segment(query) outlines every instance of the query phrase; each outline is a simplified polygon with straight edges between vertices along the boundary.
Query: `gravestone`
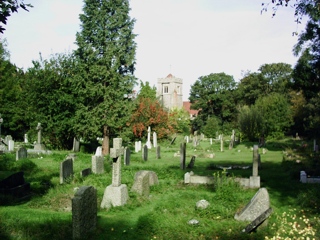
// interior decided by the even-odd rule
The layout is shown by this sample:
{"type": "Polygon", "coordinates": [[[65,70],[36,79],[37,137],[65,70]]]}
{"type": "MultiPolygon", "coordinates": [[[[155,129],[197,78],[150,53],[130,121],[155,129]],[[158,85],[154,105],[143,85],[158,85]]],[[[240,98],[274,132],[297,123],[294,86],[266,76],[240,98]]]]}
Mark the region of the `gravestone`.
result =
{"type": "Polygon", "coordinates": [[[37,132],[38,130],[37,137],[37,141],[35,145],[34,146],[34,150],[40,151],[45,150],[45,148],[43,144],[41,142],[42,137],[41,133],[42,129],[41,123],[38,123],[38,124],[36,128],[37,132]]]}
{"type": "Polygon", "coordinates": [[[24,143],[28,143],[28,135],[26,134],[24,134],[24,143]]]}
{"type": "Polygon", "coordinates": [[[147,161],[148,159],[148,149],[147,145],[144,145],[142,152],[142,157],[144,161],[147,161]]]}
{"type": "Polygon", "coordinates": [[[22,172],[0,171],[0,194],[7,195],[9,195],[17,199],[17,200],[21,200],[26,199],[30,197],[30,183],[25,182],[24,177],[24,172],[23,172],[22,172]]]}
{"type": "Polygon", "coordinates": [[[137,141],[135,141],[135,152],[139,152],[139,142],[137,141]]]}
{"type": "Polygon", "coordinates": [[[77,157],[75,153],[69,153],[67,158],[71,158],[73,161],[74,162],[76,158],[77,157]]]}
{"type": "Polygon", "coordinates": [[[131,153],[130,148],[126,147],[124,150],[124,165],[125,165],[129,166],[130,164],[130,159],[131,153]]]}
{"type": "Polygon", "coordinates": [[[273,210],[271,209],[273,208],[270,208],[268,209],[260,215],[254,220],[243,229],[242,232],[249,233],[255,230],[264,223],[266,219],[270,216],[273,210]]]}
{"type": "Polygon", "coordinates": [[[221,133],[220,138],[220,151],[223,152],[224,150],[224,144],[223,140],[223,136],[221,133]]]}
{"type": "Polygon", "coordinates": [[[67,180],[73,177],[73,162],[71,158],[69,158],[60,163],[60,184],[63,184],[67,180]]]}
{"type": "Polygon", "coordinates": [[[155,132],[153,132],[153,145],[155,149],[157,146],[157,133],[155,132]]]}
{"type": "Polygon", "coordinates": [[[23,147],[21,147],[17,150],[16,155],[16,159],[18,162],[18,160],[27,158],[27,149],[23,147]]]}
{"type": "Polygon", "coordinates": [[[75,137],[74,136],[73,143],[73,147],[72,151],[75,152],[79,152],[80,148],[80,141],[75,137]]]}
{"type": "Polygon", "coordinates": [[[194,167],[195,161],[196,156],[192,156],[191,160],[190,161],[190,162],[187,167],[188,169],[192,169],[194,167]]]}
{"type": "Polygon", "coordinates": [[[131,191],[136,192],[141,195],[146,196],[148,196],[150,192],[149,175],[150,174],[146,171],[142,171],[138,176],[136,175],[134,183],[131,189],[131,191]]]}
{"type": "Polygon", "coordinates": [[[141,151],[142,149],[142,144],[140,140],[138,143],[138,151],[141,151]]]}
{"type": "Polygon", "coordinates": [[[252,176],[250,176],[250,188],[259,188],[260,186],[260,176],[258,176],[259,158],[258,147],[259,149],[258,145],[254,145],[253,150],[253,159],[252,172],[252,176]]]}
{"type": "Polygon", "coordinates": [[[173,145],[176,139],[176,137],[174,137],[170,143],[170,145],[173,145]]]}
{"type": "Polygon", "coordinates": [[[232,130],[232,133],[229,145],[229,150],[233,149],[234,144],[235,140],[235,132],[236,131],[232,130]]]}
{"type": "Polygon", "coordinates": [[[149,125],[148,129],[148,133],[146,145],[147,145],[148,149],[151,149],[152,145],[151,147],[151,129],[149,125]]]}
{"type": "Polygon", "coordinates": [[[141,195],[149,196],[150,191],[149,187],[157,184],[159,184],[158,177],[155,172],[151,171],[143,170],[136,172],[134,179],[134,183],[131,189],[131,191],[136,192],[141,195]]]}
{"type": "Polygon", "coordinates": [[[90,186],[81,186],[75,194],[72,200],[72,213],[73,239],[91,239],[88,235],[90,232],[95,230],[97,225],[97,191],[94,187],[90,186]]]}
{"type": "Polygon", "coordinates": [[[8,151],[12,152],[13,150],[14,152],[14,141],[12,140],[8,140],[8,151]]]}
{"type": "Polygon", "coordinates": [[[121,155],[123,154],[122,139],[120,138],[114,138],[113,141],[113,148],[110,149],[110,158],[111,158],[113,162],[112,171],[112,184],[107,187],[104,192],[103,198],[101,204],[101,208],[109,208],[113,206],[121,206],[125,204],[129,198],[127,187],[125,184],[121,184],[121,155]]]}
{"type": "Polygon", "coordinates": [[[92,155],[92,172],[96,174],[103,174],[104,172],[104,157],[102,156],[98,156],[94,155],[93,157],[92,155]]]}
{"type": "Polygon", "coordinates": [[[6,135],[4,141],[5,144],[8,145],[10,140],[13,140],[11,135],[6,135]]]}
{"type": "Polygon", "coordinates": [[[180,169],[185,170],[186,166],[186,143],[181,143],[180,146],[180,169]]]}
{"type": "Polygon", "coordinates": [[[156,151],[157,160],[158,159],[162,158],[161,157],[161,151],[160,146],[157,146],[156,151]]]}
{"type": "Polygon", "coordinates": [[[243,221],[252,221],[254,220],[270,208],[270,203],[269,196],[268,192],[266,188],[260,188],[254,196],[250,201],[240,212],[236,213],[234,217],[236,220],[243,221]]]}
{"type": "Polygon", "coordinates": [[[83,177],[85,177],[91,174],[92,172],[91,168],[87,168],[85,169],[80,172],[80,176],[83,177]]]}
{"type": "Polygon", "coordinates": [[[102,146],[98,146],[95,153],[95,156],[103,156],[102,151],[102,146]]]}

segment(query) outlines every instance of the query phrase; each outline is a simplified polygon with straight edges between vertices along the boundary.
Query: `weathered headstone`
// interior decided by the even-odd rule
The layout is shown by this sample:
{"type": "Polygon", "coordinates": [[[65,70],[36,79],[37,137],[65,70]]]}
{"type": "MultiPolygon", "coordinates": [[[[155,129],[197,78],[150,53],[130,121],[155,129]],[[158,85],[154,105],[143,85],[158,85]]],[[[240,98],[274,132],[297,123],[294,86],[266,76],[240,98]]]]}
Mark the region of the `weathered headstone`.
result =
{"type": "Polygon", "coordinates": [[[133,185],[131,189],[131,191],[136,192],[141,195],[148,196],[150,192],[149,177],[149,173],[146,171],[144,171],[139,174],[139,175],[135,177],[135,180],[133,185]]]}
{"type": "Polygon", "coordinates": [[[98,156],[94,155],[93,157],[92,155],[92,172],[96,174],[103,174],[104,172],[104,157],[102,156],[98,156]]]}
{"type": "Polygon", "coordinates": [[[186,167],[186,143],[181,143],[180,146],[180,169],[184,170],[186,167]]]}
{"type": "Polygon", "coordinates": [[[95,153],[95,156],[103,156],[102,151],[102,146],[98,146],[95,153]]]}
{"type": "Polygon", "coordinates": [[[252,221],[254,220],[270,208],[270,203],[269,196],[268,192],[266,188],[260,188],[251,200],[240,212],[235,214],[234,218],[237,220],[244,221],[252,221]]]}
{"type": "Polygon", "coordinates": [[[157,146],[157,133],[155,132],[153,132],[153,145],[155,149],[157,146]]]}
{"type": "Polygon", "coordinates": [[[131,153],[130,148],[126,147],[124,150],[124,165],[125,165],[129,166],[130,164],[130,159],[131,153]]]}
{"type": "Polygon", "coordinates": [[[142,152],[142,157],[144,161],[147,161],[148,159],[148,149],[147,145],[144,145],[142,152]]]}
{"type": "Polygon", "coordinates": [[[250,182],[250,188],[260,188],[260,176],[258,176],[259,160],[258,145],[254,145],[253,150],[253,160],[252,171],[252,175],[249,180],[250,182]]]}
{"type": "Polygon", "coordinates": [[[67,180],[73,177],[73,163],[72,159],[69,158],[60,163],[60,184],[62,184],[67,180]]]}
{"type": "Polygon", "coordinates": [[[223,136],[221,133],[220,138],[220,151],[223,152],[224,150],[224,144],[223,140],[223,136]]]}
{"type": "Polygon", "coordinates": [[[10,140],[13,140],[11,135],[6,135],[4,141],[5,144],[8,145],[10,140]]]}
{"type": "Polygon", "coordinates": [[[135,152],[139,152],[139,142],[137,141],[135,141],[135,152]]]}
{"type": "Polygon", "coordinates": [[[29,198],[30,196],[30,183],[25,182],[24,176],[24,172],[23,172],[22,172],[0,171],[0,194],[7,195],[9,195],[15,198],[20,200],[29,198]]]}
{"type": "Polygon", "coordinates": [[[190,162],[187,167],[188,169],[192,169],[194,167],[195,161],[196,156],[192,156],[191,160],[190,161],[190,162]]]}
{"type": "Polygon", "coordinates": [[[233,149],[234,144],[235,140],[235,132],[236,131],[232,130],[232,133],[229,145],[229,150],[233,149]]]}
{"type": "Polygon", "coordinates": [[[91,174],[92,172],[91,168],[87,168],[85,169],[80,172],[80,176],[83,177],[85,177],[91,174]]]}
{"type": "Polygon", "coordinates": [[[73,147],[72,151],[75,152],[79,152],[80,148],[80,141],[75,137],[74,136],[73,143],[73,147]]]}
{"type": "Polygon", "coordinates": [[[21,147],[17,150],[16,155],[16,160],[18,160],[22,159],[27,158],[27,149],[23,147],[21,147]]]}
{"type": "Polygon", "coordinates": [[[8,140],[8,151],[12,152],[13,150],[14,152],[14,141],[12,140],[8,140]]]}
{"type": "Polygon", "coordinates": [[[97,191],[94,187],[90,186],[81,186],[72,199],[72,217],[73,235],[73,239],[85,239],[90,232],[96,230],[97,220],[97,191]]]}
{"type": "Polygon", "coordinates": [[[158,159],[162,158],[161,157],[161,151],[160,146],[157,146],[156,151],[157,160],[158,159]]]}
{"type": "Polygon", "coordinates": [[[113,206],[121,206],[125,204],[129,198],[127,187],[125,184],[121,184],[121,154],[122,156],[124,150],[122,146],[122,139],[120,138],[114,138],[113,141],[113,148],[110,149],[110,158],[111,158],[113,162],[112,175],[112,184],[108,186],[105,190],[103,198],[101,204],[101,208],[109,208],[113,206]]]}
{"type": "Polygon", "coordinates": [[[271,209],[273,208],[270,208],[268,209],[260,215],[254,220],[243,229],[242,232],[249,233],[253,231],[258,228],[258,227],[262,225],[262,223],[266,221],[266,220],[271,214],[273,210],[271,209]]]}
{"type": "Polygon", "coordinates": [[[141,151],[142,149],[142,145],[141,141],[138,141],[138,151],[141,151]]]}

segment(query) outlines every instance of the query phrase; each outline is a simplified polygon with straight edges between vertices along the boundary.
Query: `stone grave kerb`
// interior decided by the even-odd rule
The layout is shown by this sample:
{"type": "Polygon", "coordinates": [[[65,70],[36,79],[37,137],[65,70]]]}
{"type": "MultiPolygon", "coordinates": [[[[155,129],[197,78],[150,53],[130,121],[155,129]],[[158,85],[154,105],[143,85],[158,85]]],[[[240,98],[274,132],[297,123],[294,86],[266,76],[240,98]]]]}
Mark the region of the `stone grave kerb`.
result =
{"type": "Polygon", "coordinates": [[[122,139],[120,138],[114,138],[113,141],[113,148],[110,149],[110,159],[111,157],[113,161],[112,180],[112,185],[113,187],[117,187],[121,185],[121,155],[125,154],[124,153],[124,149],[122,147],[122,139]]]}

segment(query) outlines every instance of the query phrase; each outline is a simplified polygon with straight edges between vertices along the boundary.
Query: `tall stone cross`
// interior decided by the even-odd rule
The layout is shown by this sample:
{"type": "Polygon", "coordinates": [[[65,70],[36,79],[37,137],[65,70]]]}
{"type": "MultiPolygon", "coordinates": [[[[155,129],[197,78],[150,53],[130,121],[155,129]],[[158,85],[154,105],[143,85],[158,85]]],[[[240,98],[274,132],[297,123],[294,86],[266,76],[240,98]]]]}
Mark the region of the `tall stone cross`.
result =
{"type": "Polygon", "coordinates": [[[121,184],[121,155],[123,155],[124,151],[124,150],[122,147],[122,138],[114,138],[113,141],[113,148],[110,149],[110,156],[113,160],[112,180],[112,186],[115,187],[119,187],[121,184]]]}
{"type": "Polygon", "coordinates": [[[36,130],[38,131],[38,139],[37,143],[40,144],[41,144],[41,129],[42,131],[41,123],[38,123],[36,130]]]}

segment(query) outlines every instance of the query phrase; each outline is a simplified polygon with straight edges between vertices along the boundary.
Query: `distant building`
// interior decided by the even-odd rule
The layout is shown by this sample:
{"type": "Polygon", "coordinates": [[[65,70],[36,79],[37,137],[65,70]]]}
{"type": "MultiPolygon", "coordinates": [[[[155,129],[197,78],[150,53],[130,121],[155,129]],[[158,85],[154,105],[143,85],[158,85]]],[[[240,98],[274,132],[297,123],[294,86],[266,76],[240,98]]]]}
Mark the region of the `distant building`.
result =
{"type": "Polygon", "coordinates": [[[185,109],[188,113],[189,111],[190,119],[191,119],[195,118],[198,114],[199,110],[192,110],[191,108],[191,104],[188,100],[183,102],[183,93],[182,91],[183,83],[182,79],[174,77],[171,73],[165,78],[159,78],[157,84],[157,98],[158,96],[160,102],[163,106],[169,110],[174,109],[172,108],[185,109]]]}
{"type": "Polygon", "coordinates": [[[183,106],[182,95],[183,97],[182,88],[183,83],[182,79],[174,77],[171,73],[165,78],[159,78],[157,84],[157,96],[164,107],[170,110],[173,108],[182,108],[183,106]]]}

